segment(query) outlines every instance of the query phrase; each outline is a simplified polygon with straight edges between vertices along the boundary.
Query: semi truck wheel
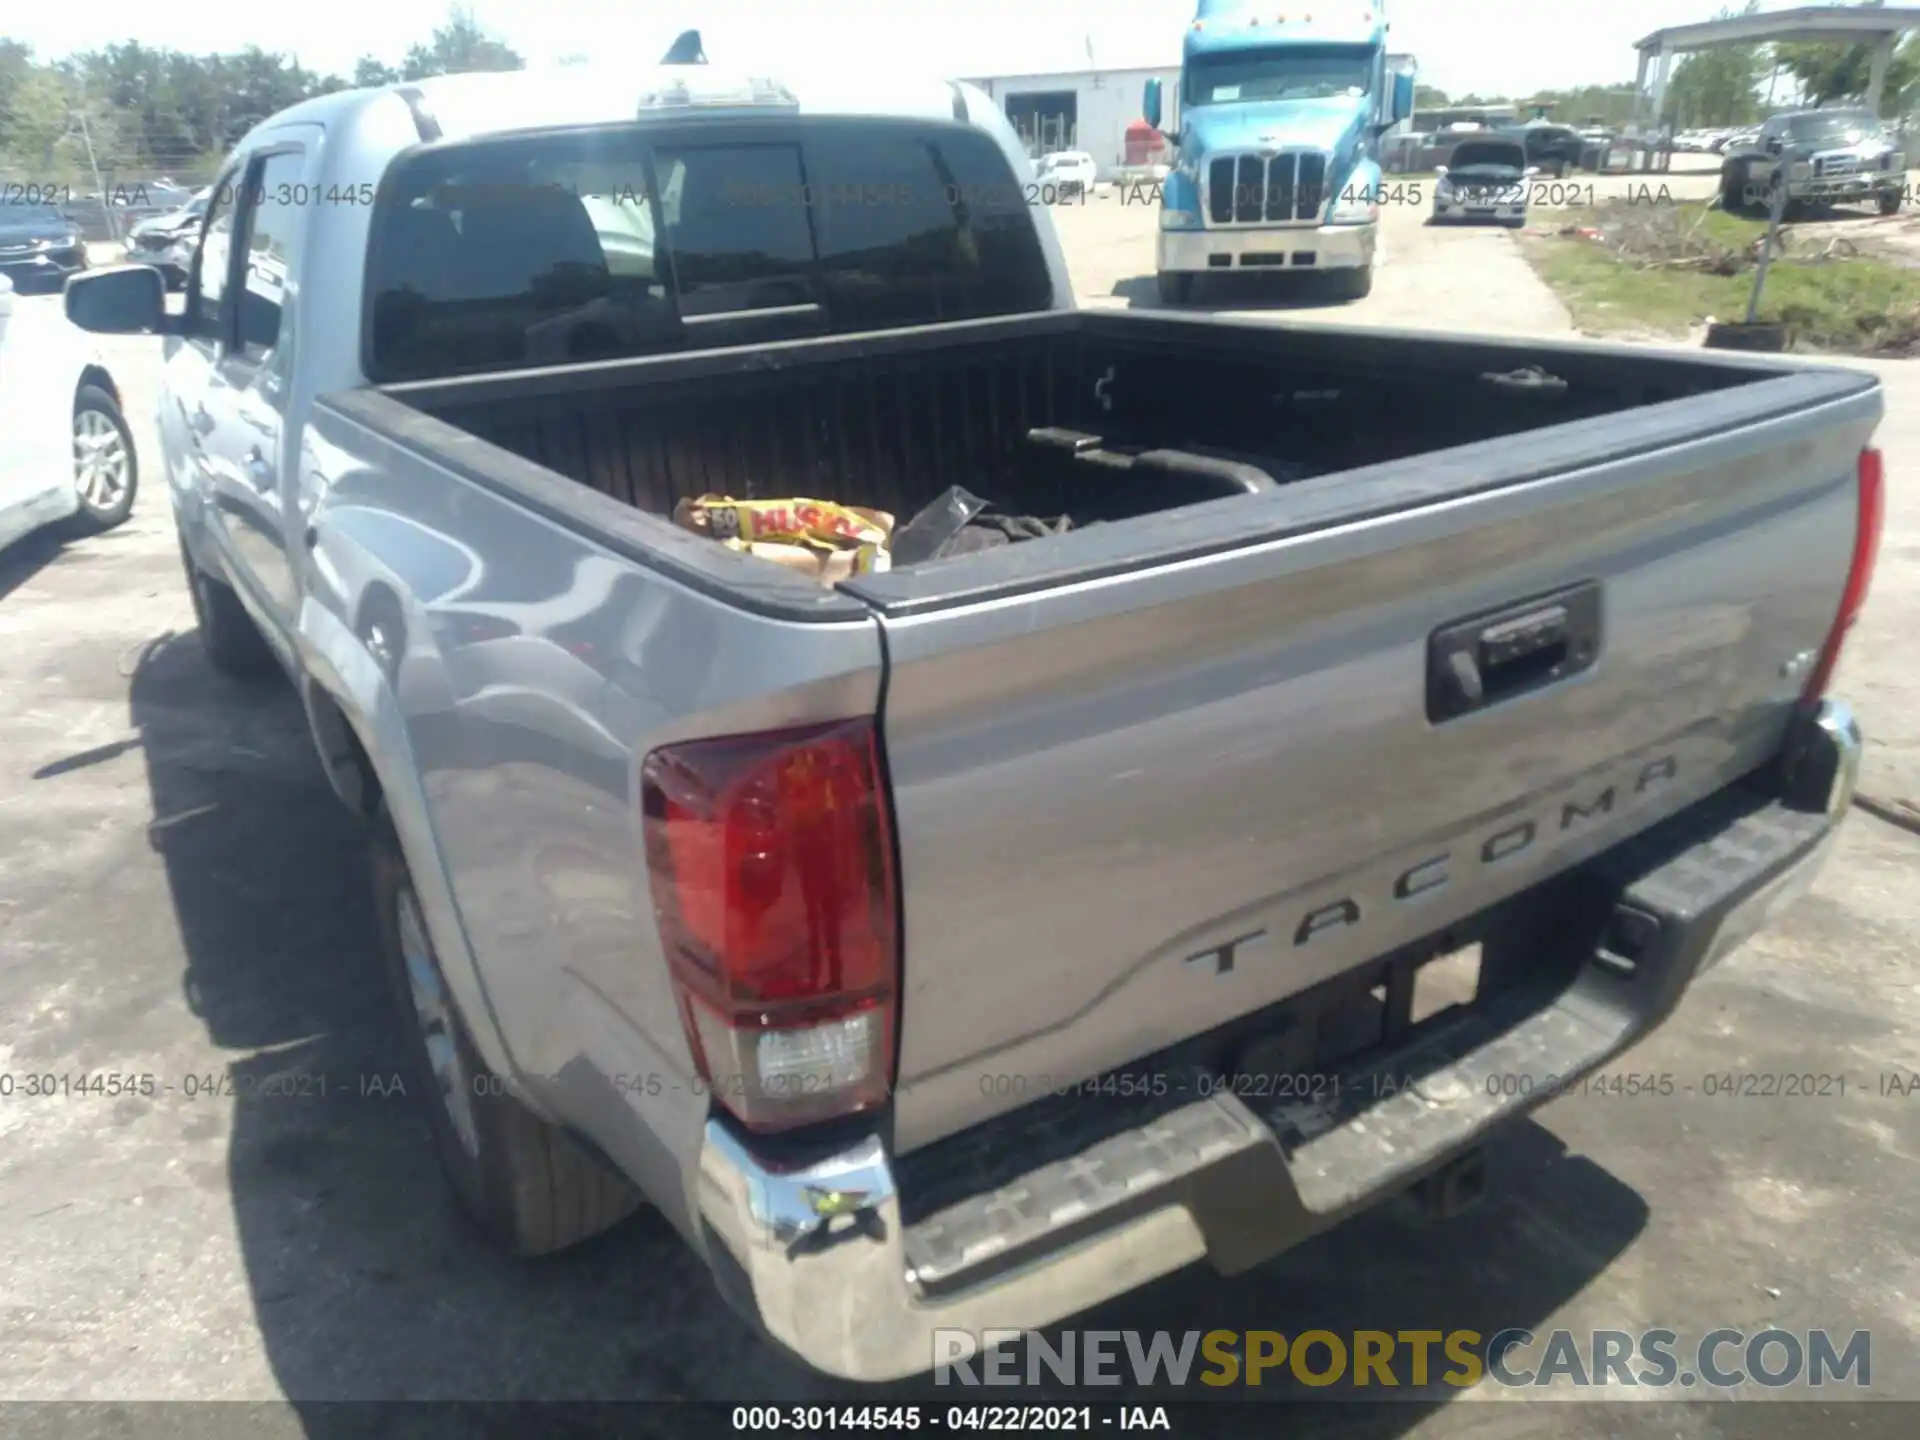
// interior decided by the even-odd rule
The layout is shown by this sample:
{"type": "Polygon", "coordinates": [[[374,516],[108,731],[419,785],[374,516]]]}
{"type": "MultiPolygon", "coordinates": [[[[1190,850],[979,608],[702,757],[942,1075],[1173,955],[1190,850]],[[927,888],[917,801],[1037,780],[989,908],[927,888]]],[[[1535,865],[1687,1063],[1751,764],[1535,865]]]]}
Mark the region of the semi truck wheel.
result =
{"type": "Polygon", "coordinates": [[[1159,272],[1157,277],[1159,297],[1162,302],[1169,305],[1190,303],[1193,293],[1195,276],[1190,272],[1159,272]]]}
{"type": "Polygon", "coordinates": [[[391,818],[383,805],[374,818],[372,845],[375,902],[383,949],[401,1013],[408,1023],[409,1090],[419,1093],[441,1166],[460,1205],[492,1240],[516,1255],[529,1256],[559,1251],[607,1230],[640,1208],[640,1196],[633,1186],[564,1131],[547,1123],[513,1097],[480,1057],[448,988],[391,818]]]}
{"type": "Polygon", "coordinates": [[[1343,302],[1350,302],[1364,299],[1370,294],[1374,267],[1369,265],[1328,272],[1328,287],[1333,298],[1343,302]]]}

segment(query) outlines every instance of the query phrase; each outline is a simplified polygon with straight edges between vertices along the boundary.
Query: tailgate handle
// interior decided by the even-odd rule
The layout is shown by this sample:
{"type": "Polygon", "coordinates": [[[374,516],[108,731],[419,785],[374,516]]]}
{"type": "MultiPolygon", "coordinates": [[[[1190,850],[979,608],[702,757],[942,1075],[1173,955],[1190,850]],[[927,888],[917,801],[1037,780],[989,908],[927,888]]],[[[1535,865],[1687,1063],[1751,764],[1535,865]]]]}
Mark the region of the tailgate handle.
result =
{"type": "Polygon", "coordinates": [[[1598,656],[1600,641],[1600,586],[1594,581],[1453,623],[1434,631],[1429,643],[1428,718],[1436,724],[1558,682],[1589,669],[1598,656]]]}

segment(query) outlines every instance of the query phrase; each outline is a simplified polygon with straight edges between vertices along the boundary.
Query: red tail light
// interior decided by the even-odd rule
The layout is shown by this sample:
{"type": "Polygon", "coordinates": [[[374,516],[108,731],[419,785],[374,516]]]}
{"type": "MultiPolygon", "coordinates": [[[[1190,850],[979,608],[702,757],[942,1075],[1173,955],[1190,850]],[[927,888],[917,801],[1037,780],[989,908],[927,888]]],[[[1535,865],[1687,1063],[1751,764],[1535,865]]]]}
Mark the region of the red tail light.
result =
{"type": "Polygon", "coordinates": [[[892,833],[874,723],[863,719],[798,730],[671,744],[650,754],[642,767],[641,796],[646,851],[656,917],[695,1061],[718,1099],[750,1127],[778,1129],[857,1111],[885,1100],[893,1062],[898,955],[892,833]]]}
{"type": "Polygon", "coordinates": [[[1881,451],[1868,447],[1860,452],[1857,471],[1857,522],[1850,567],[1839,610],[1802,693],[1802,702],[1813,703],[1824,698],[1849,632],[1863,608],[1869,588],[1884,521],[1884,471],[1881,451]]]}

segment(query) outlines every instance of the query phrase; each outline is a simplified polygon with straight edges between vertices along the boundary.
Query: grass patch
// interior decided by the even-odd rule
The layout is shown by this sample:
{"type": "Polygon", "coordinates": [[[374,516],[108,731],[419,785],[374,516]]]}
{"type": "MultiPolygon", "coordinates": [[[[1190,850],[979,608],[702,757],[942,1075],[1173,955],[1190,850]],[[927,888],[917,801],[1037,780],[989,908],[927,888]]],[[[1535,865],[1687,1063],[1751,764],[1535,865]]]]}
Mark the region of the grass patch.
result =
{"type": "MultiPolygon", "coordinates": [[[[1709,317],[1728,322],[1744,319],[1765,224],[1694,202],[1650,208],[1616,203],[1567,216],[1566,225],[1601,231],[1599,240],[1576,235],[1527,236],[1523,252],[1585,331],[1683,335],[1709,317]]],[[[1824,255],[1825,240],[1798,240],[1789,227],[1784,248],[1770,266],[1757,318],[1791,325],[1797,348],[1860,354],[1920,354],[1920,271],[1867,255],[1824,255]]]]}

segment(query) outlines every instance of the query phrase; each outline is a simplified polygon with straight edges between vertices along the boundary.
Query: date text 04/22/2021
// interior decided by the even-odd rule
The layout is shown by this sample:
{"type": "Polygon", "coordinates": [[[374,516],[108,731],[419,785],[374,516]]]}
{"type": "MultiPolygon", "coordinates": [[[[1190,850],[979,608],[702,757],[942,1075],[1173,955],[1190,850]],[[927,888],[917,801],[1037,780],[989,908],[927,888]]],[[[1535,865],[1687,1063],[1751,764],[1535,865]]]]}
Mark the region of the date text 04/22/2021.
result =
{"type": "Polygon", "coordinates": [[[803,1433],[815,1435],[860,1432],[882,1434],[929,1431],[1082,1434],[1110,1431],[1171,1431],[1175,1428],[1165,1406],[1146,1405],[1069,1405],[978,1404],[943,1406],[909,1404],[854,1406],[818,1405],[740,1405],[731,1410],[731,1429],[737,1433],[803,1433]]]}

